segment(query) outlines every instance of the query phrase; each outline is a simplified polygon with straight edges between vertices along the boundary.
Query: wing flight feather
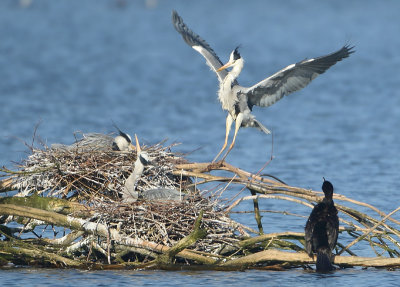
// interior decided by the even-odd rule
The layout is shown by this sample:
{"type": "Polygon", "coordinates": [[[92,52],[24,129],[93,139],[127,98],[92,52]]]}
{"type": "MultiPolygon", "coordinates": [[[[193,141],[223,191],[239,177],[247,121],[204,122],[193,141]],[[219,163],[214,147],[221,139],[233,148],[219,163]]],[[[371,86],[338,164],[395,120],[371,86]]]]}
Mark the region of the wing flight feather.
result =
{"type": "Polygon", "coordinates": [[[262,107],[267,107],[273,104],[284,96],[301,89],[308,85],[311,81],[342,59],[349,57],[350,54],[354,52],[353,47],[346,45],[339,50],[330,54],[316,58],[306,59],[295,64],[292,64],[274,74],[253,86],[242,91],[247,94],[249,103],[251,106],[256,105],[262,107]]]}
{"type": "Polygon", "coordinates": [[[227,71],[225,70],[217,72],[217,69],[223,65],[222,63],[214,51],[208,44],[208,43],[195,33],[184,23],[182,18],[178,14],[175,10],[172,13],[172,22],[175,28],[181,35],[186,43],[202,55],[206,60],[206,62],[211,69],[216,73],[219,80],[221,83],[227,74],[227,71]]]}

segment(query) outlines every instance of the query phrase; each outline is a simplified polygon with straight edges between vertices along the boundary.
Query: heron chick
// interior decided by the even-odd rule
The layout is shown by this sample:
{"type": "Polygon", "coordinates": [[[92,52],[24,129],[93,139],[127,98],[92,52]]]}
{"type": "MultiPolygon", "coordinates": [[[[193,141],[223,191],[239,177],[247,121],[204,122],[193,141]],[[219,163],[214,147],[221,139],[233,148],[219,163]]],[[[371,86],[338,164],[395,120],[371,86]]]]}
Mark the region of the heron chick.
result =
{"type": "Polygon", "coordinates": [[[214,163],[226,148],[232,123],[235,122],[235,129],[231,145],[221,160],[224,160],[235,144],[237,133],[240,127],[255,127],[267,134],[271,132],[255,118],[251,113],[253,106],[267,107],[272,105],[286,95],[299,90],[306,86],[314,79],[339,61],[347,57],[354,52],[352,47],[346,45],[336,52],[323,56],[304,60],[290,65],[258,83],[250,87],[244,87],[239,85],[237,79],[244,65],[244,61],[237,48],[232,51],[228,62],[224,66],[214,51],[205,40],[188,28],[176,11],[172,11],[172,21],[175,28],[181,35],[186,43],[203,56],[210,67],[217,75],[219,82],[219,86],[218,97],[223,109],[229,112],[226,118],[226,132],[224,145],[213,161],[214,163]],[[232,68],[230,72],[225,69],[232,68]]]}

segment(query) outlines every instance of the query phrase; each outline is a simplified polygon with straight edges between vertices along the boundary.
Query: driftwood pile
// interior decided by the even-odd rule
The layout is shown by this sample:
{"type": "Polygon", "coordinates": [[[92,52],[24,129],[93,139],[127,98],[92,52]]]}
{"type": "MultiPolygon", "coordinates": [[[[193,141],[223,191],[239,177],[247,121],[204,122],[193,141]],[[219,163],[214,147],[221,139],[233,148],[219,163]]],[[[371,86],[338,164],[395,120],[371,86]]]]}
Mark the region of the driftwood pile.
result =
{"type": "MultiPolygon", "coordinates": [[[[151,165],[147,166],[136,188],[142,192],[159,187],[175,189],[186,195],[182,201],[139,201],[127,204],[121,201],[121,193],[126,179],[132,171],[136,156],[135,151],[119,152],[108,150],[61,149],[42,146],[38,148],[30,147],[31,155],[24,161],[11,169],[3,167],[1,171],[0,191],[4,196],[0,197],[0,264],[33,265],[44,266],[105,269],[126,268],[142,268],[240,270],[250,268],[275,269],[279,270],[298,267],[307,268],[315,261],[304,253],[304,233],[285,230],[278,233],[268,233],[263,227],[259,205],[262,201],[285,200],[312,208],[313,204],[322,200],[321,193],[286,185],[277,179],[247,172],[223,162],[215,163],[189,163],[180,155],[171,152],[172,146],[163,146],[164,142],[151,146],[141,146],[151,157],[151,165]],[[233,221],[230,215],[243,201],[253,201],[253,211],[258,230],[251,229],[248,224],[249,215],[245,214],[242,220],[233,221]],[[224,190],[233,186],[249,190],[251,195],[231,199],[229,204],[220,202],[220,197],[224,190]],[[220,187],[212,192],[199,189],[205,184],[214,183],[220,187]]],[[[400,222],[391,217],[399,208],[387,214],[366,203],[356,201],[335,193],[334,199],[339,212],[341,226],[334,264],[344,267],[355,266],[396,268],[400,266],[400,222]],[[362,243],[375,253],[376,257],[358,257],[351,248],[362,243]],[[358,206],[363,212],[353,207],[358,206]]],[[[284,212],[281,217],[286,218],[292,215],[284,212]]],[[[309,208],[303,214],[309,214],[309,208]]]]}

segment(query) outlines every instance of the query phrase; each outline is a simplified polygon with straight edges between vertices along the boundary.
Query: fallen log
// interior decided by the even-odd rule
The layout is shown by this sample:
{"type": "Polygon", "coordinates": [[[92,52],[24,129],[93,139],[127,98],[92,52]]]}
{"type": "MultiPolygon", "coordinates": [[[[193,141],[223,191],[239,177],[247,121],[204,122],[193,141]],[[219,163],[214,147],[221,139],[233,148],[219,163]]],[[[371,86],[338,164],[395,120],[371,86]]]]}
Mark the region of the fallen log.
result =
{"type": "MultiPolygon", "coordinates": [[[[288,252],[277,250],[265,250],[250,255],[235,259],[226,262],[220,265],[223,266],[236,266],[240,267],[268,262],[272,262],[296,264],[304,265],[305,264],[312,264],[316,262],[304,252],[288,252]]],[[[376,257],[341,256],[334,256],[334,264],[347,267],[351,266],[372,267],[400,267],[400,258],[376,257]]]]}

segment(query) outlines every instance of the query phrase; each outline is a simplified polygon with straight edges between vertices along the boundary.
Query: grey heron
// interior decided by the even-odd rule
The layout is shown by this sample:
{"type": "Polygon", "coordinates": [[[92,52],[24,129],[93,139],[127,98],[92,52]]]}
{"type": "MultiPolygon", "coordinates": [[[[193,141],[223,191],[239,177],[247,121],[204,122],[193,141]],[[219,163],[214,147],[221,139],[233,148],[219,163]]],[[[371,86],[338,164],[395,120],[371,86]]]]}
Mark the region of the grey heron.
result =
{"type": "Polygon", "coordinates": [[[334,269],[331,263],[332,251],[335,247],[337,242],[339,227],[338,211],[337,210],[332,199],[333,195],[333,185],[324,179],[322,189],[325,195],[323,201],[314,206],[314,207],[306,223],[305,232],[306,250],[310,257],[313,257],[313,253],[317,253],[316,270],[319,272],[327,272],[334,269]]]}
{"type": "Polygon", "coordinates": [[[103,151],[108,151],[112,150],[117,151],[128,151],[136,149],[132,144],[130,136],[126,133],[122,132],[119,128],[115,126],[120,134],[114,138],[109,135],[98,133],[92,133],[82,134],[82,138],[78,140],[74,143],[70,145],[58,144],[52,144],[50,149],[57,150],[69,150],[67,151],[75,150],[80,152],[103,151]]]}
{"type": "Polygon", "coordinates": [[[174,189],[166,188],[161,187],[147,190],[140,193],[136,190],[136,185],[138,181],[142,175],[145,167],[151,164],[151,160],[147,152],[141,150],[137,136],[135,134],[136,146],[137,158],[134,164],[134,169],[127,179],[126,179],[122,194],[122,201],[126,203],[130,203],[135,202],[138,200],[163,201],[166,200],[182,200],[183,196],[180,192],[174,189]]]}
{"type": "Polygon", "coordinates": [[[217,75],[219,83],[218,97],[223,109],[229,112],[226,118],[226,132],[224,145],[213,161],[214,162],[226,148],[232,123],[235,121],[235,128],[232,143],[222,159],[223,161],[235,144],[237,133],[240,127],[255,127],[267,134],[271,132],[257,120],[251,113],[253,106],[267,107],[272,105],[286,95],[299,90],[306,86],[319,75],[323,73],[337,62],[347,57],[354,52],[349,45],[345,45],[339,50],[330,54],[316,58],[306,59],[295,64],[290,65],[269,77],[250,87],[244,87],[239,85],[237,79],[244,65],[244,61],[238,51],[238,47],[231,52],[229,60],[224,66],[214,51],[205,40],[188,28],[176,11],[172,11],[172,21],[175,28],[181,35],[186,43],[203,56],[210,67],[217,75]],[[232,67],[230,73],[225,69],[232,67]]]}

